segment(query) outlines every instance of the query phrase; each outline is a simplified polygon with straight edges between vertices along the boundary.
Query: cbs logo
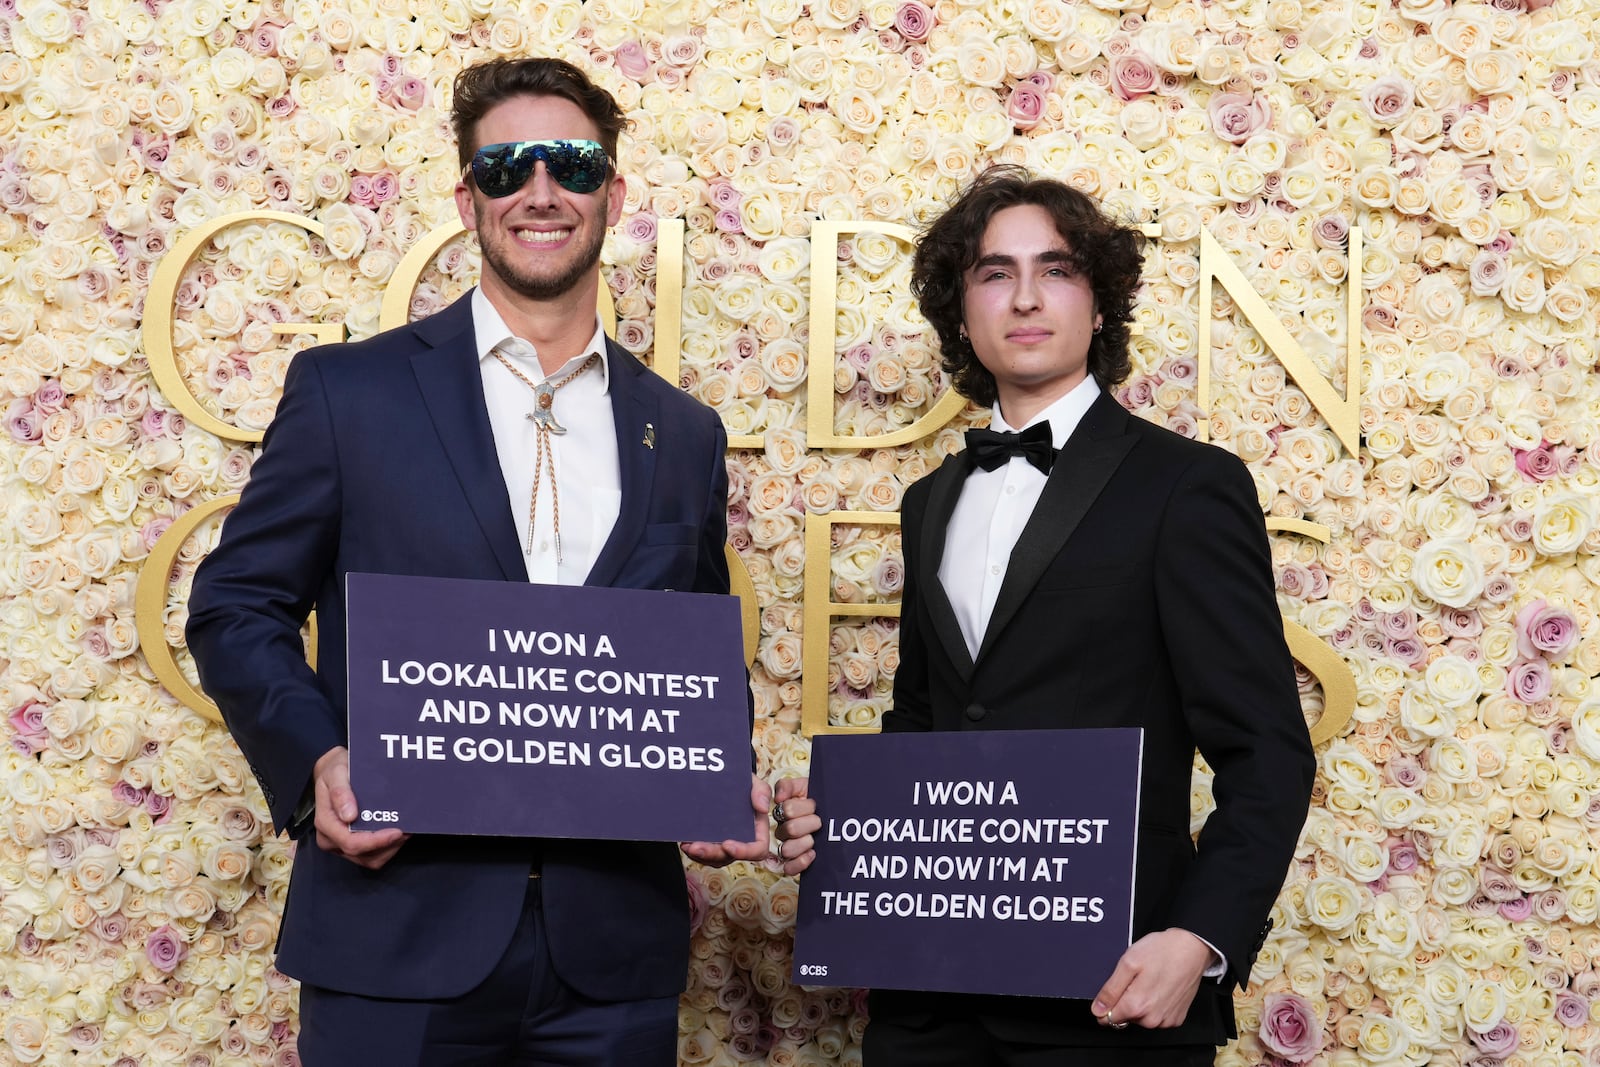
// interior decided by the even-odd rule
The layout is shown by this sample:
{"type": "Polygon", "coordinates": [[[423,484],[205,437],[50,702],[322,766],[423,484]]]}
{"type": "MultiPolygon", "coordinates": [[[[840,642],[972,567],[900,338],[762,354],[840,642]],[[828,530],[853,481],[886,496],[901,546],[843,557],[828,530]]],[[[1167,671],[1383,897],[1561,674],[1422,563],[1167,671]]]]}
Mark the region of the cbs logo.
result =
{"type": "Polygon", "coordinates": [[[806,977],[825,977],[828,973],[828,968],[826,965],[814,964],[802,964],[799,969],[801,976],[806,977]]]}
{"type": "Polygon", "coordinates": [[[363,809],[360,814],[361,822],[395,823],[399,822],[399,812],[391,810],[379,810],[363,809]]]}

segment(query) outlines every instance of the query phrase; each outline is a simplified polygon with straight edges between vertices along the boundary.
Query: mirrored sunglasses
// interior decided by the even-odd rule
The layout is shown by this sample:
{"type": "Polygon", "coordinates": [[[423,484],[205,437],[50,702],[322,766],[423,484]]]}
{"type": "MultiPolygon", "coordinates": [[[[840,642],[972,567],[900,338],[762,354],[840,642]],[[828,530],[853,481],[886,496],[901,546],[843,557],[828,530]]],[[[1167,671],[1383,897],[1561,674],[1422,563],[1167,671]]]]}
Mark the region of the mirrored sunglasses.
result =
{"type": "Polygon", "coordinates": [[[469,167],[479,191],[491,198],[506,197],[520,190],[532,176],[537,162],[543,160],[552,179],[569,192],[583,194],[590,193],[600,188],[611,169],[611,162],[603,145],[591,140],[557,139],[498,143],[482,146],[474,153],[469,167]]]}

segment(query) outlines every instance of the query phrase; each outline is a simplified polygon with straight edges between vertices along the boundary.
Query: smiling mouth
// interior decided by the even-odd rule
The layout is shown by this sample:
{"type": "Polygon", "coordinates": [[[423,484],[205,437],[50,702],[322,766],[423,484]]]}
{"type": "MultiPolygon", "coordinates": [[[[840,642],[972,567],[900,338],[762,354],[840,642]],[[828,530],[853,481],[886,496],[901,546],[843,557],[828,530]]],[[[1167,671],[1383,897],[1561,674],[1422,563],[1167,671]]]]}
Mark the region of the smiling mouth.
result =
{"type": "Polygon", "coordinates": [[[548,231],[522,230],[513,231],[519,241],[531,244],[549,245],[559,243],[571,237],[573,233],[573,229],[563,229],[548,231]]]}

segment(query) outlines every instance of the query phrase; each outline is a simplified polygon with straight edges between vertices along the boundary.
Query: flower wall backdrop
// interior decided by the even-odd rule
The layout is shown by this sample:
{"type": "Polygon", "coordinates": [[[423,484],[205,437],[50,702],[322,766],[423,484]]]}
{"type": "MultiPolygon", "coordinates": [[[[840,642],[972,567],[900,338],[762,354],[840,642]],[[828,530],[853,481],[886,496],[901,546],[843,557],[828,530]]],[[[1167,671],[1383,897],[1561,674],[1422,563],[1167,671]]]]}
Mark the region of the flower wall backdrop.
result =
{"type": "MultiPolygon", "coordinates": [[[[1357,680],[1354,721],[1322,750],[1315,805],[1222,1064],[1600,1064],[1600,618],[1600,389],[1593,378],[1600,277],[1600,27],[1587,0],[1101,0],[646,2],[642,0],[0,0],[0,361],[4,714],[0,760],[0,1064],[294,1064],[295,988],[269,964],[293,850],[269,832],[260,795],[226,732],[159,686],[132,616],[138,571],[169,524],[248,479],[253,445],[200,430],[155,383],[141,332],[157,267],[186,233],[219,216],[274,210],[320,223],[241,222],[207,244],[171,295],[177,372],[208,411],[245,430],[266,425],[294,349],[276,323],[329,323],[368,336],[402,255],[453,216],[448,86],[461,65],[490,55],[557,54],[586,66],[630,111],[627,212],[604,257],[622,344],[652,357],[660,223],[686,222],[680,383],[764,446],[730,451],[730,531],[761,604],[756,746],[764,774],[804,771],[809,747],[799,732],[804,516],[839,510],[895,512],[903,489],[957,446],[971,411],[912,445],[849,452],[806,449],[807,373],[832,377],[839,432],[879,434],[924,414],[946,386],[908,294],[905,247],[869,231],[840,245],[833,366],[807,366],[812,221],[923,222],[987,160],[1018,162],[1074,183],[1162,233],[1150,256],[1127,406],[1151,420],[1217,441],[1250,462],[1267,515],[1319,523],[1329,538],[1273,534],[1282,612],[1336,649],[1357,680]],[[1200,231],[1209,230],[1326,378],[1361,395],[1359,454],[1351,455],[1225,292],[1199,307],[1200,231]],[[1361,232],[1359,339],[1344,329],[1351,232],[1361,232]],[[1209,411],[1196,403],[1201,332],[1216,362],[1209,411]],[[1360,382],[1336,373],[1359,342],[1360,382]]],[[[795,883],[749,866],[687,872],[695,916],[694,959],[680,1017],[684,1063],[853,1064],[865,1019],[859,993],[789,984],[795,883]]],[[[894,619],[847,619],[830,629],[829,718],[870,727],[886,705],[898,658],[894,619]]],[[[834,529],[833,599],[893,603],[903,578],[894,526],[834,529]]],[[[437,256],[409,300],[413,316],[433,312],[472,283],[472,248],[455,242],[437,256]]],[[[211,522],[179,550],[160,632],[180,646],[188,577],[216,531],[211,522]]],[[[1201,767],[1194,813],[1210,804],[1201,767]]],[[[1308,718],[1322,697],[1304,676],[1308,718]]]]}

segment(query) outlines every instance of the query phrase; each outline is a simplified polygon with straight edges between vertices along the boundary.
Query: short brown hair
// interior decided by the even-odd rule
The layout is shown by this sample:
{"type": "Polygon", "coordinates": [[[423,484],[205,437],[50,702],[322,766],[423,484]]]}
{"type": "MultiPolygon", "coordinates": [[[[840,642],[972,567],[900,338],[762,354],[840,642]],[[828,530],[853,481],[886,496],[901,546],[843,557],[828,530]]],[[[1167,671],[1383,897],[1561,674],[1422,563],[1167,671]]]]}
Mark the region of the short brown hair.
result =
{"type": "Polygon", "coordinates": [[[1025,205],[1041,207],[1051,216],[1058,234],[1068,244],[1074,266],[1090,284],[1102,325],[1089,344],[1088,369],[1102,388],[1111,389],[1130,374],[1128,343],[1135,294],[1140,284],[1144,241],[1141,231],[1110,218],[1095,199],[1059,181],[1032,177],[1025,168],[999,164],[983,172],[924,233],[918,243],[913,263],[912,288],[923,314],[939,337],[943,367],[960,393],[979,405],[992,405],[997,399],[996,383],[962,335],[965,273],[976,263],[984,234],[995,214],[1006,208],[1025,205]]]}
{"type": "Polygon", "coordinates": [[[580,108],[599,130],[600,142],[615,161],[620,133],[629,126],[627,118],[611,94],[593,83],[581,69],[563,60],[547,57],[497,59],[463,68],[455,78],[450,119],[457,141],[460,166],[464,171],[478,147],[475,128],[485,114],[503,101],[520,96],[552,96],[567,99],[580,108]]]}

